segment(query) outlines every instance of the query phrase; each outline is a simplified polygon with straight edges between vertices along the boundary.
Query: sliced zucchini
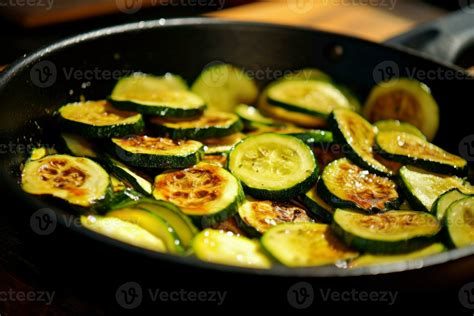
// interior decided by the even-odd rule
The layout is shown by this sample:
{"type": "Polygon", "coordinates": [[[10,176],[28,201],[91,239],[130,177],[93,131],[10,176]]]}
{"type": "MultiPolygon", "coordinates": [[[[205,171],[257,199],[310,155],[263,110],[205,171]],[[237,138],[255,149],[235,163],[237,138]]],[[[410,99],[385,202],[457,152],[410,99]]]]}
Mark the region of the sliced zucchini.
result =
{"type": "Polygon", "coordinates": [[[335,109],[340,108],[350,109],[350,103],[341,91],[336,88],[333,84],[327,82],[315,80],[282,80],[272,84],[267,93],[268,101],[270,105],[281,107],[287,110],[315,116],[325,118],[335,109]]]}
{"type": "Polygon", "coordinates": [[[80,136],[73,134],[61,133],[61,137],[68,152],[76,156],[82,157],[97,158],[98,156],[97,152],[94,146],[91,142],[80,136]]]}
{"type": "Polygon", "coordinates": [[[344,109],[336,109],[330,116],[328,122],[333,133],[334,140],[344,148],[348,158],[358,165],[382,176],[391,175],[391,171],[381,163],[375,159],[374,154],[373,147],[375,143],[375,130],[373,126],[358,114],[352,111],[344,109]]]}
{"type": "Polygon", "coordinates": [[[80,135],[84,137],[98,138],[119,137],[132,134],[137,134],[142,132],[144,128],[144,123],[141,114],[119,110],[115,109],[108,101],[101,100],[99,101],[89,101],[66,104],[58,110],[61,126],[66,131],[80,135]]]}
{"type": "Polygon", "coordinates": [[[434,240],[441,228],[440,224],[435,217],[428,213],[408,210],[393,210],[373,215],[364,214],[354,211],[342,209],[336,209],[332,226],[334,231],[346,244],[355,248],[361,251],[366,251],[372,253],[400,253],[412,251],[418,249],[427,245],[434,240]]]}
{"type": "Polygon", "coordinates": [[[272,227],[283,223],[294,222],[314,222],[314,220],[309,217],[306,210],[294,204],[287,202],[281,202],[265,200],[261,201],[247,200],[239,207],[237,221],[240,226],[251,235],[256,236],[262,234],[272,227]]]}
{"type": "Polygon", "coordinates": [[[426,140],[426,136],[417,128],[409,123],[405,122],[402,122],[398,120],[382,120],[374,123],[374,125],[377,129],[377,132],[388,131],[395,131],[408,133],[416,136],[422,139],[426,140]]]}
{"type": "Polygon", "coordinates": [[[120,79],[115,86],[109,98],[110,101],[118,108],[125,110],[135,111],[143,114],[152,115],[163,117],[185,118],[200,116],[206,107],[204,100],[197,95],[186,90],[184,85],[180,84],[177,79],[167,79],[167,77],[156,77],[151,75],[139,74],[135,74],[120,79]]]}
{"type": "Polygon", "coordinates": [[[256,107],[250,106],[246,104],[240,104],[235,108],[235,112],[240,118],[243,121],[245,129],[250,130],[254,130],[260,127],[273,126],[281,126],[285,124],[275,120],[269,117],[263,115],[256,107]]]}
{"type": "Polygon", "coordinates": [[[467,161],[460,157],[449,153],[442,149],[414,135],[405,132],[389,131],[378,132],[376,138],[376,142],[379,154],[386,159],[420,167],[424,169],[440,173],[456,174],[463,175],[467,173],[467,161]]]}
{"type": "Polygon", "coordinates": [[[202,161],[208,163],[214,164],[221,167],[225,168],[227,164],[227,155],[225,154],[205,154],[202,161]]]}
{"type": "Polygon", "coordinates": [[[333,206],[338,207],[356,208],[370,213],[380,211],[398,208],[401,202],[397,189],[396,183],[388,178],[376,175],[365,170],[354,164],[346,158],[342,158],[332,162],[324,169],[320,180],[317,187],[318,193],[326,202],[333,206]]]}
{"type": "Polygon", "coordinates": [[[313,147],[313,151],[317,159],[318,165],[319,170],[322,171],[331,162],[344,157],[343,149],[339,145],[334,143],[328,144],[318,144],[313,147]]]}
{"type": "Polygon", "coordinates": [[[474,197],[470,196],[452,203],[446,212],[445,222],[450,242],[456,247],[460,248],[465,246],[474,245],[474,197]]]}
{"type": "Polygon", "coordinates": [[[171,202],[178,206],[184,213],[196,219],[203,226],[209,226],[233,216],[237,211],[238,207],[243,199],[243,194],[241,186],[239,182],[231,173],[224,169],[215,165],[202,162],[192,167],[182,170],[166,172],[157,176],[155,180],[153,195],[157,200],[162,200],[171,202]]]}
{"type": "Polygon", "coordinates": [[[164,135],[174,139],[198,139],[220,137],[227,136],[239,132],[243,129],[243,124],[237,115],[230,113],[208,110],[200,117],[192,120],[182,121],[171,121],[155,117],[150,120],[153,125],[153,129],[161,135],[164,135]]]}
{"type": "Polygon", "coordinates": [[[127,185],[119,179],[113,175],[110,175],[110,179],[111,185],[113,192],[119,192],[124,190],[127,189],[127,185]]]}
{"type": "Polygon", "coordinates": [[[112,138],[112,147],[119,158],[123,161],[133,166],[152,168],[184,168],[195,164],[199,162],[203,155],[203,144],[197,141],[191,140],[176,140],[160,137],[138,136],[132,136],[127,138],[112,138]]]}
{"type": "Polygon", "coordinates": [[[152,213],[158,216],[167,222],[171,226],[181,242],[182,246],[186,248],[191,245],[192,238],[199,232],[192,222],[178,207],[171,203],[164,201],[158,201],[145,198],[137,201],[126,202],[115,206],[114,209],[130,208],[139,209],[143,209],[152,213]]]}
{"type": "Polygon", "coordinates": [[[164,242],[146,230],[137,225],[127,222],[117,218],[90,215],[88,216],[81,216],[80,219],[82,226],[92,231],[134,246],[139,247],[158,252],[166,252],[166,246],[164,242]]]}
{"type": "Polygon", "coordinates": [[[311,223],[286,223],[274,227],[266,231],[261,240],[263,247],[275,258],[284,265],[291,267],[301,267],[334,264],[342,260],[346,260],[358,256],[357,252],[347,247],[338,240],[332,233],[329,226],[325,224],[311,223]]]}
{"type": "Polygon", "coordinates": [[[302,196],[302,202],[309,210],[313,214],[319,219],[326,223],[331,223],[334,211],[334,208],[323,200],[319,195],[317,191],[317,185],[313,187],[302,196]]]}
{"type": "Polygon", "coordinates": [[[317,181],[317,164],[313,153],[309,147],[302,141],[292,136],[270,133],[247,137],[235,146],[229,154],[228,159],[228,169],[243,183],[244,187],[249,194],[259,199],[282,200],[288,200],[308,190],[317,181]]]}
{"type": "Polygon", "coordinates": [[[432,206],[438,197],[449,190],[457,188],[463,193],[468,194],[474,194],[474,187],[461,178],[454,176],[449,176],[432,173],[410,166],[405,166],[400,169],[400,174],[401,184],[407,198],[413,208],[420,210],[429,212],[433,210],[432,206]]]}
{"type": "Polygon", "coordinates": [[[23,190],[31,194],[40,195],[50,195],[67,201],[72,204],[85,207],[89,207],[98,201],[104,199],[109,188],[110,182],[109,176],[103,168],[95,162],[87,158],[81,157],[74,157],[66,155],[52,155],[36,160],[31,160],[26,163],[22,172],[21,186],[23,190]]]}
{"type": "Polygon", "coordinates": [[[209,108],[229,112],[233,112],[236,106],[241,103],[250,104],[254,104],[258,95],[258,89],[255,83],[243,70],[228,64],[219,64],[205,68],[193,84],[191,90],[205,100],[209,108]]]}
{"type": "Polygon", "coordinates": [[[333,137],[331,132],[330,131],[320,130],[306,130],[302,131],[296,131],[294,132],[290,131],[285,133],[285,134],[293,136],[300,139],[308,145],[312,146],[323,145],[327,145],[332,143],[333,141],[333,137]]]}
{"type": "Polygon", "coordinates": [[[193,241],[193,248],[195,256],[204,261],[221,264],[251,268],[261,268],[263,269],[271,267],[271,262],[263,252],[258,241],[249,239],[242,236],[238,236],[225,232],[212,229],[205,229],[197,235],[193,241]]]}
{"type": "Polygon", "coordinates": [[[434,203],[432,208],[434,213],[439,221],[443,220],[446,213],[446,211],[450,206],[452,204],[457,201],[465,198],[469,196],[461,192],[457,189],[452,189],[442,194],[438,197],[434,203]]]}
{"type": "Polygon", "coordinates": [[[152,195],[153,186],[151,182],[144,177],[140,175],[135,171],[131,170],[129,167],[122,163],[111,157],[107,157],[107,165],[110,171],[120,179],[121,179],[127,183],[136,190],[141,193],[147,195],[152,195]]]}
{"type": "Polygon", "coordinates": [[[258,105],[259,110],[264,114],[273,118],[279,120],[283,122],[288,122],[300,126],[308,128],[321,128],[326,127],[326,120],[323,118],[294,111],[290,111],[280,107],[269,104],[267,96],[268,89],[273,85],[271,83],[261,94],[259,98],[258,105]]]}
{"type": "Polygon", "coordinates": [[[348,266],[350,268],[356,268],[365,266],[387,264],[399,262],[405,262],[416,259],[422,258],[433,255],[441,253],[447,250],[445,246],[441,243],[434,243],[428,246],[427,246],[415,251],[403,254],[388,254],[383,255],[377,254],[365,254],[351,261],[348,266]]]}
{"type": "Polygon", "coordinates": [[[236,133],[228,136],[223,137],[213,138],[202,139],[201,142],[205,145],[204,150],[206,154],[219,154],[228,153],[232,148],[236,144],[246,137],[246,135],[242,133],[236,133]]]}
{"type": "Polygon", "coordinates": [[[128,207],[120,209],[113,210],[106,213],[106,217],[114,217],[138,225],[162,240],[166,246],[167,252],[174,253],[183,253],[184,249],[180,239],[171,225],[162,218],[154,213],[144,209],[128,207]]]}
{"type": "Polygon", "coordinates": [[[434,137],[438,129],[439,123],[439,108],[436,102],[432,96],[430,90],[425,84],[413,79],[401,78],[381,83],[375,86],[370,93],[363,110],[363,114],[369,121],[374,122],[381,120],[392,119],[410,123],[416,127],[431,141],[434,137]]]}

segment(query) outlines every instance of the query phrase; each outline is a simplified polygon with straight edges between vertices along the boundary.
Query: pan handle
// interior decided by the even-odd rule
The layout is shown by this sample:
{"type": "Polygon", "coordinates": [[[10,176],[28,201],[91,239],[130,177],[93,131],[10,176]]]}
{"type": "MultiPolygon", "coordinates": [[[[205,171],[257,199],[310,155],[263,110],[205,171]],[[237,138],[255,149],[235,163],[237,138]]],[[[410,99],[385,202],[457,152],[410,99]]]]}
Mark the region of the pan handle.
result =
{"type": "Polygon", "coordinates": [[[431,22],[424,24],[413,30],[390,39],[384,43],[391,45],[398,46],[407,47],[423,53],[438,60],[451,63],[456,63],[457,58],[464,49],[474,45],[474,8],[466,8],[431,22]]]}

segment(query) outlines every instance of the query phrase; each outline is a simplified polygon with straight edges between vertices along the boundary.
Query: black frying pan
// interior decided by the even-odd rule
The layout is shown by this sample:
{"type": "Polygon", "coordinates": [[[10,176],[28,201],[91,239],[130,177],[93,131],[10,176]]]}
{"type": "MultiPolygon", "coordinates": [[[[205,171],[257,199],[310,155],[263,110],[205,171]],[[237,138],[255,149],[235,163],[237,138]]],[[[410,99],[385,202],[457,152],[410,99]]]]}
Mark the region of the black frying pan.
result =
{"type": "Polygon", "coordinates": [[[0,131],[1,143],[14,148],[2,146],[1,181],[14,195],[19,207],[14,212],[29,215],[38,209],[47,208],[53,210],[60,230],[66,232],[65,237],[54,237],[56,242],[62,242],[63,248],[51,250],[47,255],[57,255],[63,260],[69,259],[61,254],[72,247],[76,258],[82,253],[90,257],[93,249],[100,250],[94,260],[107,260],[104,252],[109,251],[124,262],[148,262],[154,266],[167,265],[178,271],[211,271],[230,272],[252,276],[320,277],[331,278],[382,275],[393,280],[400,280],[398,272],[403,271],[404,280],[420,278],[434,282],[445,282],[444,277],[438,280],[431,277],[433,270],[457,281],[474,276],[474,247],[463,248],[412,262],[405,262],[383,266],[346,270],[333,267],[290,269],[278,266],[264,271],[225,266],[202,262],[195,259],[150,252],[120,243],[71,224],[73,217],[62,204],[23,193],[19,185],[19,166],[25,157],[24,146],[40,143],[48,143],[53,133],[50,112],[62,104],[78,100],[82,95],[89,99],[102,99],[111,91],[115,81],[106,78],[105,71],[117,71],[122,74],[137,71],[160,74],[167,71],[179,74],[191,82],[208,63],[216,61],[227,62],[241,66],[255,74],[263,72],[268,74],[258,79],[261,86],[272,80],[278,79],[278,71],[293,70],[305,67],[317,67],[327,72],[340,82],[352,87],[363,100],[372,86],[379,80],[395,75],[416,77],[429,85],[441,107],[441,127],[434,142],[454,153],[459,153],[459,146],[464,137],[474,133],[471,116],[466,114],[472,104],[474,84],[460,68],[420,56],[412,52],[341,35],[311,29],[263,24],[194,18],[152,21],[113,27],[73,37],[44,48],[20,59],[9,66],[0,78],[0,131]],[[97,70],[98,74],[89,78],[81,77],[97,70]],[[71,75],[71,71],[78,71],[79,75],[71,75]],[[81,246],[88,245],[85,251],[81,246]]]}

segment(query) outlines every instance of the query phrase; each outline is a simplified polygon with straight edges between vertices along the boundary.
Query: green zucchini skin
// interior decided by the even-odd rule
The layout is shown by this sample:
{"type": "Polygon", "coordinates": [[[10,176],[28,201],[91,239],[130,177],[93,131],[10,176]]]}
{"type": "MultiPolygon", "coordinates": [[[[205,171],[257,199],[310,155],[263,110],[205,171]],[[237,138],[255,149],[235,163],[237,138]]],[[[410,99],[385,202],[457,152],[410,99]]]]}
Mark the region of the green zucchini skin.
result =
{"type": "Polygon", "coordinates": [[[86,138],[103,138],[120,137],[135,134],[139,134],[143,132],[145,125],[143,118],[142,118],[133,124],[122,124],[103,126],[96,126],[74,121],[69,120],[65,119],[58,115],[59,126],[63,130],[71,133],[80,135],[86,138]]]}
{"type": "MultiPolygon", "coordinates": [[[[321,205],[319,204],[308,196],[307,194],[303,194],[300,198],[300,199],[302,203],[316,218],[320,220],[324,223],[331,223],[333,218],[333,212],[332,212],[321,205]]],[[[311,190],[316,189],[318,185],[319,184],[316,184],[316,188],[312,188],[311,190]]]]}
{"type": "Polygon", "coordinates": [[[367,162],[354,151],[351,145],[350,145],[340,129],[337,120],[335,120],[334,112],[329,115],[327,121],[328,125],[331,131],[333,136],[334,142],[346,148],[345,155],[352,161],[356,164],[367,169],[368,170],[378,175],[386,177],[393,177],[393,175],[386,172],[380,170],[374,167],[369,163],[367,162]]]}
{"type": "Polygon", "coordinates": [[[188,109],[174,108],[163,106],[149,106],[143,105],[129,101],[118,101],[113,99],[109,97],[108,100],[117,108],[122,110],[133,111],[138,112],[145,115],[150,115],[163,117],[182,118],[191,118],[200,116],[206,108],[205,104],[200,108],[192,109],[188,109]]]}
{"type": "Polygon", "coordinates": [[[349,232],[339,225],[336,220],[333,220],[331,226],[332,229],[337,236],[346,244],[360,251],[366,251],[370,253],[389,254],[405,253],[417,250],[424,247],[437,240],[439,232],[430,236],[419,236],[404,240],[392,241],[383,241],[364,238],[358,236],[349,232]]]}
{"type": "Polygon", "coordinates": [[[220,137],[228,136],[232,134],[237,133],[243,130],[243,122],[239,119],[229,125],[224,127],[218,126],[211,126],[204,128],[173,128],[163,125],[156,124],[152,124],[151,129],[158,135],[164,135],[173,139],[202,139],[220,137]]]}
{"type": "Polygon", "coordinates": [[[153,168],[165,169],[184,168],[197,164],[204,156],[204,146],[194,152],[192,152],[187,155],[177,156],[179,155],[159,155],[139,153],[133,153],[112,142],[109,142],[108,147],[110,152],[126,163],[136,167],[153,168]]]}

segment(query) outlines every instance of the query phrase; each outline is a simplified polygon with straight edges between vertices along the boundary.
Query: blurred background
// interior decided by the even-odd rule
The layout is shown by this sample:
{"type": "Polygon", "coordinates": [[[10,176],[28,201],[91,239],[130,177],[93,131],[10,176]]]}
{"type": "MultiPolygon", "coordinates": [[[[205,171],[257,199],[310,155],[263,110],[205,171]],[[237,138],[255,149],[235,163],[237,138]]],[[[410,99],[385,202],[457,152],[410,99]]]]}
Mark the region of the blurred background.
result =
{"type": "Polygon", "coordinates": [[[0,53],[0,66],[11,62],[18,57],[52,41],[71,35],[107,26],[135,21],[174,17],[207,16],[244,20],[272,22],[307,26],[354,35],[376,41],[381,41],[409,30],[421,23],[432,20],[464,7],[474,5],[468,0],[433,0],[429,1],[401,0],[266,0],[262,1],[248,0],[0,0],[0,42],[2,43],[0,53]]]}

